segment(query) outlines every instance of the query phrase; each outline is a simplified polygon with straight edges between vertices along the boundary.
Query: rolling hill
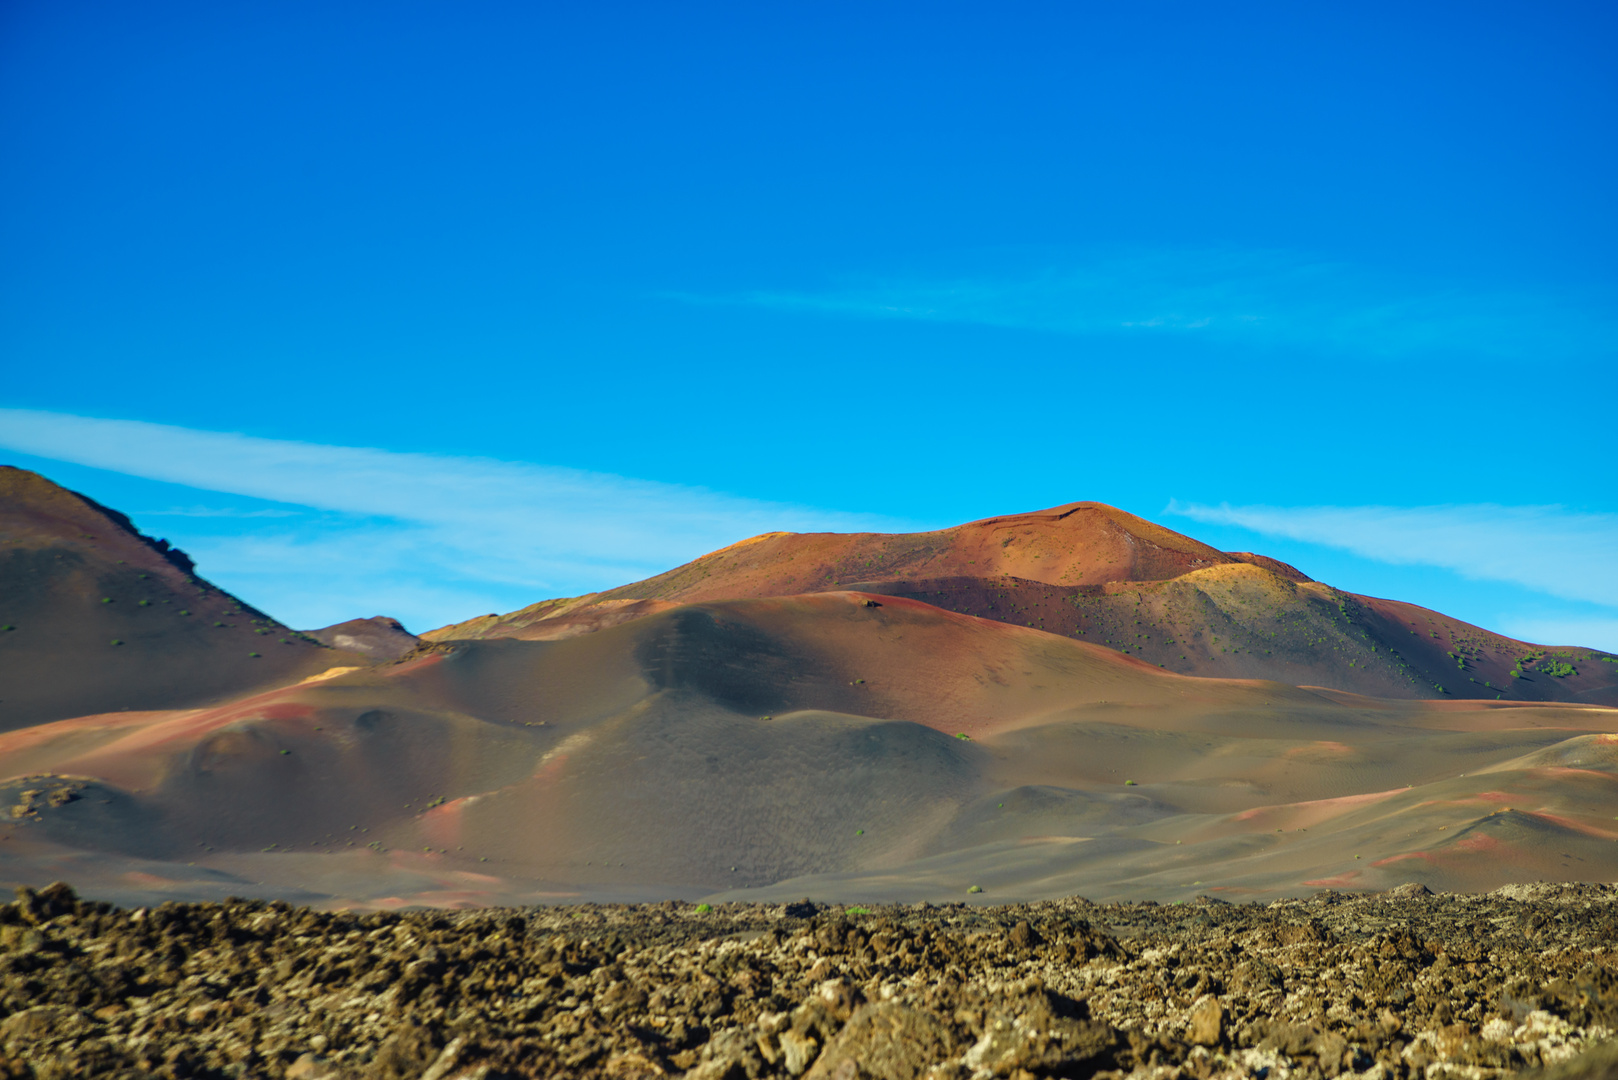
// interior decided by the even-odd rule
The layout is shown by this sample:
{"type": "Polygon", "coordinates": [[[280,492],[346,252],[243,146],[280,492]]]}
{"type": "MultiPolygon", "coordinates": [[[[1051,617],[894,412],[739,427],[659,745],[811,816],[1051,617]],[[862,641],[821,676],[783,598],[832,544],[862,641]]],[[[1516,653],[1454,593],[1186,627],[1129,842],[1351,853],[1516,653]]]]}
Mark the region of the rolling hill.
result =
{"type": "Polygon", "coordinates": [[[1176,673],[1227,678],[1260,678],[1386,697],[1618,703],[1618,658],[1592,649],[1534,646],[1410,604],[1352,594],[1315,581],[1285,563],[1248,552],[1227,553],[1112,507],[1078,502],[1045,511],[992,518],[936,532],[912,534],[765,534],[717,551],[656,577],[598,594],[542,602],[509,614],[484,616],[422,635],[432,641],[503,637],[542,640],[589,632],[688,602],[850,589],[921,600],[937,607],[1100,644],[1176,673]]]}
{"type": "MultiPolygon", "coordinates": [[[[307,640],[196,577],[187,558],[137,533],[123,516],[15,469],[1,475],[8,611],[0,661],[13,718],[0,744],[0,877],[17,885],[69,879],[90,895],[138,903],[242,894],[357,908],[659,898],[955,899],[1264,897],[1422,881],[1435,888],[1482,889],[1526,878],[1601,880],[1618,874],[1618,711],[1589,703],[1480,700],[1408,691],[1401,668],[1441,647],[1481,666],[1463,627],[1432,613],[1339,593],[1262,556],[1224,554],[1109,509],[1083,505],[913,537],[764,536],[639,585],[414,638],[388,618],[358,619],[319,631],[341,650],[307,640]],[[1149,650],[1163,646],[1242,677],[1175,671],[1149,650]],[[1318,685],[1360,667],[1365,656],[1380,696],[1318,685]]],[[[1547,685],[1563,690],[1593,679],[1584,660],[1547,685]]]]}
{"type": "Polygon", "coordinates": [[[124,515],[25,470],[0,465],[0,731],[95,712],[179,707],[221,698],[342,663],[369,662],[326,648],[197,576],[192,560],[163,541],[142,536],[124,515]]]}
{"type": "Polygon", "coordinates": [[[1486,888],[1524,877],[1598,879],[1618,874],[1618,712],[1589,706],[1379,700],[1267,682],[1178,676],[1101,646],[876,594],[845,592],[691,604],[561,641],[454,641],[393,665],[338,670],[208,708],[81,717],[0,735],[13,821],[0,836],[0,877],[69,877],[91,892],[145,902],[171,896],[269,895],[347,907],[693,897],[893,899],[1024,898],[1078,893],[1096,898],[1265,897],[1330,888],[1379,888],[1414,879],[1442,888],[1486,888]]]}

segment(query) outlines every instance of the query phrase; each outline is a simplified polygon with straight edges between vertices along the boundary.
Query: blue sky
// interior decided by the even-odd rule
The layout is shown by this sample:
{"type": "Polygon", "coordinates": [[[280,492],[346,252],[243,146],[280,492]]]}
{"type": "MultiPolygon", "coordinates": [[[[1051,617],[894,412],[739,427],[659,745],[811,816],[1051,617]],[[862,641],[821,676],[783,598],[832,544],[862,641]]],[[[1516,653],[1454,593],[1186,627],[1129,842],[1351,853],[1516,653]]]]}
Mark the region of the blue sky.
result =
{"type": "Polygon", "coordinates": [[[764,528],[918,528],[1081,499],[1105,500],[1228,548],[1265,550],[1341,587],[1410,599],[1521,637],[1618,649],[1618,485],[1612,473],[1618,298],[1613,9],[1599,4],[744,4],[114,3],[17,0],[0,8],[0,148],[0,455],[88,492],[194,552],[208,575],[298,626],[390,612],[414,628],[631,580],[764,528]]]}

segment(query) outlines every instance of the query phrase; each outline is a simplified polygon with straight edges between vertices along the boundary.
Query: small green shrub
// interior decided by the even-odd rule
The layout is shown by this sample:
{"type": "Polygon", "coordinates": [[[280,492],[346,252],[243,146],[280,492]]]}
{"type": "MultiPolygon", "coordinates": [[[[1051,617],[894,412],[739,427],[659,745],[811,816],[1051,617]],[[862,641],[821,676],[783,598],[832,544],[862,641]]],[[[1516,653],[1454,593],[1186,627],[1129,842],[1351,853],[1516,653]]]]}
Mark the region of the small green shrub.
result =
{"type": "Polygon", "coordinates": [[[701,914],[709,913],[713,910],[711,905],[706,903],[699,903],[695,909],[696,913],[701,914]]]}

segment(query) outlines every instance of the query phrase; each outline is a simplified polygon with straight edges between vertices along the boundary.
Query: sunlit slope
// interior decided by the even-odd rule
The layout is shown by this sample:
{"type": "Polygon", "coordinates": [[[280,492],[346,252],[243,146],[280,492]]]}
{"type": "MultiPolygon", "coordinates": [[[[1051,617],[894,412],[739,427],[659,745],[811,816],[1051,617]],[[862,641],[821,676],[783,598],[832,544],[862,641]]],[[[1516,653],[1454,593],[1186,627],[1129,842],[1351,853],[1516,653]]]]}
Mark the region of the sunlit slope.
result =
{"type": "Polygon", "coordinates": [[[1188,573],[1168,581],[1114,583],[1083,589],[1064,589],[1017,579],[953,579],[866,583],[860,589],[922,599],[942,607],[1098,643],[1174,672],[1226,678],[1262,678],[1386,697],[1618,703],[1618,658],[1594,649],[1536,647],[1414,605],[1348,593],[1317,582],[1297,582],[1256,565],[1228,564],[1188,573]]]}
{"type": "Polygon", "coordinates": [[[1583,648],[1548,648],[1511,639],[1416,606],[1352,594],[1318,583],[1282,562],[1249,553],[1226,553],[1105,505],[1081,502],[1036,513],[995,518],[936,532],[912,534],[766,534],[710,554],[658,577],[599,594],[541,602],[505,616],[488,615],[423,635],[437,641],[505,637],[547,641],[592,632],[666,610],[678,602],[770,596],[844,588],[914,598],[951,611],[1038,629],[1106,646],[1173,672],[1227,678],[1261,678],[1378,696],[1618,703],[1618,657],[1583,648]]]}
{"type": "Polygon", "coordinates": [[[1618,781],[1612,762],[1618,712],[1587,707],[1375,700],[1258,681],[1184,677],[1086,642],[867,593],[834,593],[685,605],[564,641],[460,641],[399,664],[344,672],[204,710],[84,717],[0,736],[0,757],[15,771],[4,793],[24,810],[0,851],[0,871],[13,881],[69,868],[110,894],[137,897],[255,893],[355,904],[720,895],[956,898],[977,884],[991,897],[1064,894],[1176,897],[1218,889],[1240,897],[1310,891],[1326,880],[1353,889],[1412,879],[1481,889],[1529,875],[1598,878],[1618,875],[1618,781]]]}
{"type": "Polygon", "coordinates": [[[1093,700],[1128,701],[1145,708],[1253,700],[1324,700],[1284,687],[1200,681],[1165,674],[1107,650],[903,601],[835,593],[684,607],[587,636],[556,642],[472,641],[393,667],[359,670],[205,710],[87,717],[16,732],[0,740],[0,757],[19,775],[12,796],[28,807],[22,838],[144,858],[228,861],[294,853],[335,857],[319,871],[348,873],[353,860],[382,877],[423,860],[509,882],[560,882],[643,889],[706,889],[891,861],[920,851],[994,781],[979,740],[1093,700]],[[70,799],[53,805],[51,793],[78,785],[70,799]]]}
{"type": "MultiPolygon", "coordinates": [[[[992,518],[939,531],[908,534],[769,533],[737,543],[658,576],[595,595],[544,601],[506,616],[484,616],[424,635],[433,640],[490,636],[560,637],[557,622],[579,619],[592,609],[613,611],[636,603],[644,605],[633,614],[646,614],[645,604],[787,595],[840,589],[851,583],[921,578],[1010,576],[1056,586],[1094,585],[1112,581],[1163,580],[1200,567],[1262,558],[1241,553],[1228,554],[1113,507],[1081,502],[1036,512],[992,518]]],[[[1286,572],[1297,573],[1272,560],[1261,560],[1286,572]]]]}
{"type": "Polygon", "coordinates": [[[862,870],[800,876],[744,895],[768,898],[826,895],[873,901],[910,900],[979,888],[986,899],[1078,895],[1099,899],[1185,899],[1205,893],[1237,900],[1324,889],[1379,890],[1413,880],[1439,891],[1487,891],[1515,881],[1605,881],[1618,871],[1618,772],[1613,761],[1618,735],[1579,733],[1581,728],[1614,726],[1612,711],[1573,711],[1567,706],[1516,706],[1506,715],[1483,713],[1491,706],[1469,702],[1465,722],[1479,722],[1486,730],[1425,728],[1437,719],[1419,704],[1397,721],[1351,723],[1342,740],[1268,739],[1246,725],[1192,734],[1061,726],[1021,733],[1007,745],[990,746],[1012,760],[1040,759],[1042,766],[1025,775],[1059,784],[1026,784],[996,792],[965,809],[937,849],[910,861],[862,870]],[[1120,791],[1099,791],[1094,778],[1099,770],[1132,772],[1144,778],[1120,791]],[[1579,765],[1545,764],[1575,756],[1579,765]],[[1543,748],[1514,758],[1514,749],[1543,748]]]}
{"type": "Polygon", "coordinates": [[[304,637],[196,576],[189,557],[137,532],[126,517],[28,471],[0,465],[0,628],[0,730],[91,712],[174,707],[213,699],[343,662],[342,656],[304,637]]]}

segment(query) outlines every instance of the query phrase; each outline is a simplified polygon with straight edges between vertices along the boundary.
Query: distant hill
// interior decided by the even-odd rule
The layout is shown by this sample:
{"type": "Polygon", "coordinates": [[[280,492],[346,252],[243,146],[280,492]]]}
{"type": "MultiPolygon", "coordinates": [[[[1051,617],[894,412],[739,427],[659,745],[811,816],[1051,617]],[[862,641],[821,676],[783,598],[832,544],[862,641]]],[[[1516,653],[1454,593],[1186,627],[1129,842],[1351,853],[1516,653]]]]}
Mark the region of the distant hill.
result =
{"type": "Polygon", "coordinates": [[[205,702],[342,664],[368,662],[320,645],[197,576],[191,559],[165,542],[141,535],[126,516],[21,468],[0,467],[0,731],[87,713],[170,708],[205,702]]]}
{"type": "Polygon", "coordinates": [[[200,579],[186,556],[137,532],[125,517],[27,472],[0,470],[0,647],[0,886],[70,878],[91,894],[150,905],[167,898],[265,894],[341,906],[453,905],[684,896],[933,899],[1055,896],[1260,898],[1319,888],[1375,889],[1410,880],[1473,890],[1521,879],[1611,878],[1618,863],[1611,710],[1595,707],[1608,666],[1583,650],[1537,651],[1415,607],[1338,592],[1262,555],[1221,552],[1107,507],[1081,504],[915,536],[772,535],[734,546],[645,583],[476,621],[418,640],[389,618],[354,619],[304,637],[200,579]],[[1582,695],[1585,703],[1389,699],[1461,696],[1514,657],[1511,694],[1582,695]],[[1451,664],[1454,689],[1429,686],[1451,664]]]}
{"type": "Polygon", "coordinates": [[[509,614],[484,616],[423,634],[430,642],[505,637],[545,641],[595,631],[686,603],[850,589],[916,599],[944,609],[1098,643],[1175,673],[1228,678],[1258,678],[1384,697],[1618,703],[1618,665],[1596,649],[1534,646],[1420,607],[1336,590],[1277,560],[1248,552],[1225,552],[1110,506],[1081,502],[1032,513],[1001,516],[934,532],[903,534],[770,533],[729,546],[656,577],[597,594],[542,602],[509,614]]]}
{"type": "Polygon", "coordinates": [[[422,644],[419,639],[411,634],[395,619],[383,616],[350,620],[308,632],[308,636],[333,648],[350,650],[380,661],[396,661],[422,644]]]}
{"type": "Polygon", "coordinates": [[[354,908],[705,896],[917,901],[1057,896],[1262,899],[1325,888],[1378,889],[1415,879],[1435,888],[1490,889],[1511,880],[1609,880],[1618,869],[1618,755],[1608,710],[1572,705],[1389,701],[1263,682],[1181,677],[1103,647],[892,597],[849,591],[689,604],[562,641],[466,640],[202,709],[83,717],[0,735],[0,806],[11,805],[14,824],[0,832],[0,884],[70,877],[90,894],[150,905],[167,898],[266,894],[354,908]]]}

